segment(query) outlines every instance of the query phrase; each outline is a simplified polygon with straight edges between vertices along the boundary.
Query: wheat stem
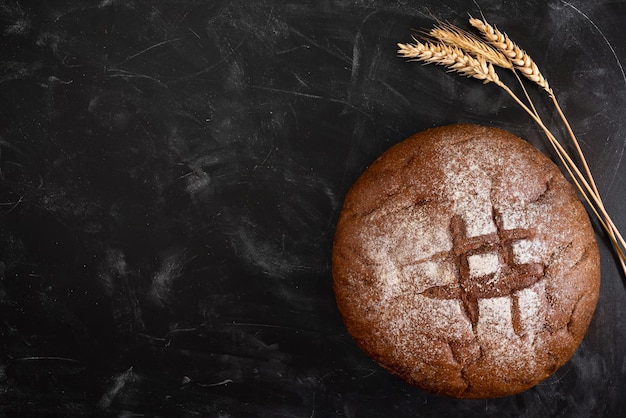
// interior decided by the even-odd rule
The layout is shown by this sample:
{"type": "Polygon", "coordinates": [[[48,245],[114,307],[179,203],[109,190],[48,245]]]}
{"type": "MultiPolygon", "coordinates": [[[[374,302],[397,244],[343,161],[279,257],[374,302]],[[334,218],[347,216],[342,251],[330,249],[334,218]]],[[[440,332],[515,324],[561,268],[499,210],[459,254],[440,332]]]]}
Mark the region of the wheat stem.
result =
{"type": "Polygon", "coordinates": [[[557,111],[568,132],[569,135],[575,147],[584,169],[587,176],[595,193],[599,196],[600,195],[583,152],[580,147],[579,143],[573,131],[569,122],[563,112],[557,99],[555,94],[549,94],[557,111]]]}
{"type": "Polygon", "coordinates": [[[617,253],[622,270],[626,275],[626,256],[624,252],[626,248],[626,243],[609,215],[606,211],[599,195],[594,190],[587,181],[566,151],[547,127],[537,113],[527,106],[507,85],[498,81],[497,85],[505,90],[518,104],[522,109],[528,113],[544,132],[566,170],[590,208],[603,227],[607,232],[614,248],[617,253]]]}
{"type": "MultiPolygon", "coordinates": [[[[570,125],[561,108],[555,95],[553,94],[549,94],[557,111],[568,132],[569,135],[575,147],[591,186],[598,197],[600,197],[600,195],[584,154],[581,149],[578,141],[570,125]]],[[[616,246],[616,240],[622,237],[614,224],[610,222],[611,227],[605,229],[609,234],[611,239],[616,246]]],[[[626,275],[626,264],[625,257],[621,256],[619,260],[622,267],[626,275]]],[[[600,198],[599,203],[604,208],[602,200],[600,198]]],[[[623,246],[623,240],[621,240],[623,246]]]]}

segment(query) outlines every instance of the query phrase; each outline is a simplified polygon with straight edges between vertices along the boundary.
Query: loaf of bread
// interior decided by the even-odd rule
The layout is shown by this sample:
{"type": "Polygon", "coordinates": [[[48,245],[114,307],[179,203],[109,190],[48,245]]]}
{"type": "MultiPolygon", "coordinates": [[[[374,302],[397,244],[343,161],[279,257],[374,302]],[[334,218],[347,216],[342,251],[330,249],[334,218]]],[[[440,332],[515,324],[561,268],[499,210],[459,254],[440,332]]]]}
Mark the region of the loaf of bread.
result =
{"type": "Polygon", "coordinates": [[[554,163],[527,142],[504,130],[474,125],[451,125],[420,132],[386,151],[358,179],[348,192],[338,221],[333,248],[332,271],[337,304],[349,332],[364,351],[386,369],[427,392],[461,398],[486,398],[506,396],[528,389],[553,373],[571,357],[584,337],[593,314],[599,293],[599,257],[595,236],[587,214],[571,186],[554,163]]]}

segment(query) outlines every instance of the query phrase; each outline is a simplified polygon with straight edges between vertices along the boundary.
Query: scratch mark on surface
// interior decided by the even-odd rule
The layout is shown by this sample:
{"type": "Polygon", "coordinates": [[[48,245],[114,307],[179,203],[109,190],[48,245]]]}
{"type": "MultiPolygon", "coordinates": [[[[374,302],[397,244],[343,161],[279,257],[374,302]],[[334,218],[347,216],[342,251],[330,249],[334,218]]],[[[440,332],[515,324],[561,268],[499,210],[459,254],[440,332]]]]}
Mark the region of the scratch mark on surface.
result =
{"type": "Polygon", "coordinates": [[[358,32],[355,38],[355,41],[353,47],[353,54],[351,72],[351,83],[354,84],[358,75],[360,67],[359,61],[360,55],[359,42],[362,36],[360,32],[358,32]]]}
{"type": "Polygon", "coordinates": [[[202,387],[213,387],[222,386],[235,382],[231,379],[226,379],[219,382],[213,383],[200,383],[195,381],[191,379],[187,376],[184,376],[183,379],[182,383],[183,387],[193,384],[202,387]]]}
{"type": "Polygon", "coordinates": [[[7,215],[17,208],[24,200],[24,199],[26,195],[21,195],[18,200],[14,202],[4,202],[0,203],[0,206],[10,206],[10,208],[3,213],[3,215],[7,215]]]}
{"type": "Polygon", "coordinates": [[[130,367],[129,369],[117,376],[113,379],[113,383],[110,388],[106,391],[98,403],[98,406],[103,409],[108,408],[120,392],[126,385],[128,383],[133,381],[135,376],[134,377],[133,367],[130,367]]]}
{"type": "Polygon", "coordinates": [[[151,46],[128,57],[117,65],[121,65],[147,52],[151,50],[167,44],[170,43],[179,41],[183,38],[176,38],[174,39],[166,40],[155,44],[151,46]]]}
{"type": "Polygon", "coordinates": [[[166,334],[164,339],[166,347],[170,347],[174,341],[178,334],[185,334],[192,333],[197,334],[200,332],[200,328],[196,327],[194,328],[176,328],[172,329],[166,334]]]}
{"type": "Polygon", "coordinates": [[[199,39],[201,39],[201,37],[190,27],[188,27],[188,30],[199,39]]]}
{"type": "Polygon", "coordinates": [[[600,35],[603,39],[609,48],[616,61],[621,73],[623,79],[626,85],[626,74],[618,56],[616,52],[613,47],[600,28],[583,12],[577,8],[573,5],[565,1],[563,3],[574,10],[588,21],[600,35]]]}
{"type": "Polygon", "coordinates": [[[296,327],[281,325],[270,324],[256,323],[233,322],[227,325],[234,327],[245,327],[260,328],[277,329],[292,330],[297,329],[296,327]]]}
{"type": "Polygon", "coordinates": [[[200,384],[200,386],[211,387],[220,386],[225,385],[229,383],[233,383],[234,381],[230,379],[225,379],[225,380],[218,382],[210,384],[200,384]]]}
{"type": "Polygon", "coordinates": [[[80,361],[74,359],[61,357],[49,356],[28,356],[30,357],[26,357],[16,358],[15,361],[58,361],[76,363],[80,363],[80,361]]]}
{"type": "Polygon", "coordinates": [[[187,81],[198,77],[202,75],[210,72],[224,62],[230,62],[226,59],[230,59],[244,44],[248,37],[247,35],[243,37],[235,47],[231,48],[226,57],[222,57],[212,65],[208,67],[194,73],[177,79],[167,83],[168,86],[187,81]]]}
{"type": "Polygon", "coordinates": [[[74,80],[73,79],[71,80],[66,81],[62,80],[55,76],[50,76],[49,78],[48,76],[48,81],[52,83],[55,82],[66,85],[72,84],[74,80]]]}
{"type": "Polygon", "coordinates": [[[260,90],[293,95],[312,99],[323,100],[342,104],[347,106],[353,109],[358,110],[352,105],[344,100],[328,97],[306,93],[290,90],[278,89],[269,87],[255,86],[253,87],[260,90]]]}
{"type": "Polygon", "coordinates": [[[377,13],[376,9],[365,16],[360,25],[355,37],[353,48],[353,53],[351,73],[351,81],[353,82],[358,75],[360,70],[360,65],[359,61],[361,54],[359,43],[363,41],[363,28],[370,18],[377,13]]]}
{"type": "Polygon", "coordinates": [[[297,80],[300,85],[306,88],[310,87],[309,86],[309,84],[301,77],[298,74],[294,73],[294,76],[296,80],[297,80]]]}
{"type": "Polygon", "coordinates": [[[253,171],[254,171],[260,166],[264,165],[269,158],[272,153],[274,149],[270,149],[270,150],[265,157],[260,163],[255,165],[252,170],[253,171]]]}
{"type": "Polygon", "coordinates": [[[381,84],[398,97],[406,104],[411,107],[411,102],[401,93],[396,89],[391,86],[391,85],[384,81],[381,81],[381,84]]]}
{"type": "Polygon", "coordinates": [[[310,46],[305,44],[302,45],[293,47],[285,50],[279,51],[276,52],[275,55],[281,55],[285,54],[301,49],[310,49],[310,46]]]}
{"type": "Polygon", "coordinates": [[[347,55],[333,51],[332,49],[326,46],[322,45],[306,35],[299,31],[291,27],[288,29],[293,33],[301,37],[308,42],[317,47],[325,51],[331,55],[347,63],[352,64],[352,61],[347,55]]]}
{"type": "Polygon", "coordinates": [[[132,78],[144,78],[152,81],[164,87],[168,87],[166,84],[155,78],[144,74],[136,73],[124,70],[112,68],[108,70],[110,74],[107,76],[113,78],[113,77],[132,78]]]}
{"type": "Polygon", "coordinates": [[[620,172],[620,169],[624,154],[626,146],[626,142],[625,140],[622,144],[621,149],[619,153],[619,157],[617,162],[615,166],[616,167],[613,171],[613,174],[611,179],[609,182],[607,189],[607,194],[610,194],[610,191],[617,176],[617,173],[620,172]]]}

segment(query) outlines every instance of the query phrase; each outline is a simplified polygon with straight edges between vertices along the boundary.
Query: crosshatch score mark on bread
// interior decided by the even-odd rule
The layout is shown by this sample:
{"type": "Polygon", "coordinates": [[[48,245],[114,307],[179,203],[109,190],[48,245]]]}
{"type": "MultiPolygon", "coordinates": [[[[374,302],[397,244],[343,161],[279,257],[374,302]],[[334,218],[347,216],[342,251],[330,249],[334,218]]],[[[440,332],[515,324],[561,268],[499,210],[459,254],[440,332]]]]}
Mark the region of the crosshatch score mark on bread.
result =
{"type": "MultiPolygon", "coordinates": [[[[501,215],[494,210],[494,220],[497,226],[497,232],[476,237],[468,237],[465,224],[461,216],[455,215],[451,219],[450,229],[453,245],[452,250],[442,255],[447,258],[456,266],[458,283],[442,286],[432,286],[420,294],[435,299],[451,299],[460,300],[474,329],[478,323],[479,309],[478,299],[483,298],[491,298],[507,296],[512,298],[512,318],[519,318],[519,303],[515,292],[528,288],[543,277],[543,265],[539,263],[516,264],[515,259],[514,243],[532,238],[532,231],[521,228],[504,231],[501,215]]],[[[519,336],[522,332],[518,324],[515,320],[512,327],[519,336]]]]}
{"type": "Polygon", "coordinates": [[[599,256],[589,218],[574,191],[554,163],[528,143],[503,130],[473,125],[453,125],[422,131],[388,150],[359,177],[346,196],[337,226],[333,250],[333,278],[337,304],[347,328],[359,346],[385,368],[425,391],[454,397],[481,398],[505,396],[526,390],[551,375],[571,357],[583,338],[594,311],[599,291],[599,256]]]}

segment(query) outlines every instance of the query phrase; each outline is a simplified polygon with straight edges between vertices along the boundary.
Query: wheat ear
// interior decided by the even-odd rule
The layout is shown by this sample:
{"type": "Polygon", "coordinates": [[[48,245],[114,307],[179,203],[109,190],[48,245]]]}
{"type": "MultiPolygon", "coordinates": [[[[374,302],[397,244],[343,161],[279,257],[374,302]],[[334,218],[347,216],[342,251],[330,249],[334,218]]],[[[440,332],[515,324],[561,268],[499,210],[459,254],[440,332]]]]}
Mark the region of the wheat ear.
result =
{"type": "Polygon", "coordinates": [[[412,60],[417,60],[444,66],[454,72],[481,80],[485,83],[491,82],[500,83],[499,78],[492,64],[483,57],[473,57],[460,48],[441,43],[432,43],[428,42],[424,43],[414,38],[415,43],[408,43],[406,44],[398,43],[398,54],[403,57],[412,60]]]}
{"type": "Polygon", "coordinates": [[[490,45],[483,42],[480,38],[473,34],[447,23],[441,23],[428,32],[428,36],[436,40],[441,43],[460,48],[463,50],[476,57],[481,57],[497,66],[508,69],[513,69],[513,65],[509,60],[507,56],[490,45]]]}
{"type": "Polygon", "coordinates": [[[519,71],[530,80],[538,84],[552,96],[553,92],[547,81],[540,71],[533,59],[522,49],[518,46],[505,34],[501,32],[496,28],[488,23],[484,20],[474,18],[470,18],[469,23],[479,31],[487,41],[497,49],[507,56],[510,61],[515,67],[519,71]]]}

